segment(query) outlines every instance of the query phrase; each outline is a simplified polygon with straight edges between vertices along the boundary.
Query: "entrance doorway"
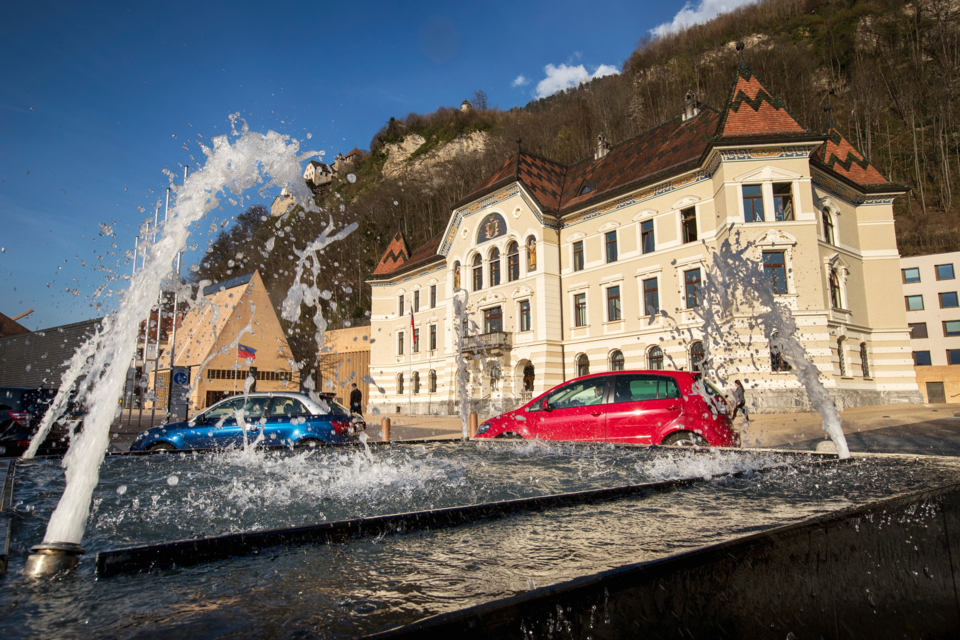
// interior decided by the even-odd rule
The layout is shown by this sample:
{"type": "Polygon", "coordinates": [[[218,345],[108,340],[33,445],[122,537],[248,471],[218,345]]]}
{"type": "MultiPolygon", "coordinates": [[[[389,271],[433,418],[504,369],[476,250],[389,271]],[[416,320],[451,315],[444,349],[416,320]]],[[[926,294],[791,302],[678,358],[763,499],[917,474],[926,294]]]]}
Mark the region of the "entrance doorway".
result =
{"type": "Polygon", "coordinates": [[[946,401],[944,386],[944,382],[926,382],[927,399],[928,403],[945,403],[946,401]]]}

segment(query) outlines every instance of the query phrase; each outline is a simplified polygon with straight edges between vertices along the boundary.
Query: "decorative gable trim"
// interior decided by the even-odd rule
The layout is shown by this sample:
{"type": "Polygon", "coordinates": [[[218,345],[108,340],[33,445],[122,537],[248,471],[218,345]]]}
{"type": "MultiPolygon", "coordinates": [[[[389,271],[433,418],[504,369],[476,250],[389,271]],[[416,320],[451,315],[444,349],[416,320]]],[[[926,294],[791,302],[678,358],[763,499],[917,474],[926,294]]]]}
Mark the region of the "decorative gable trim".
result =
{"type": "Polygon", "coordinates": [[[755,242],[757,246],[771,246],[780,247],[797,245],[797,241],[796,237],[789,233],[778,229],[772,229],[758,238],[755,242]]]}
{"type": "Polygon", "coordinates": [[[760,169],[734,178],[735,182],[756,182],[760,181],[765,182],[776,180],[791,181],[803,179],[802,175],[782,168],[774,167],[771,165],[766,165],[760,169]]]}
{"type": "Polygon", "coordinates": [[[687,196],[689,197],[682,198],[674,203],[671,208],[676,210],[677,209],[685,208],[700,201],[702,199],[697,196],[687,196]]]}

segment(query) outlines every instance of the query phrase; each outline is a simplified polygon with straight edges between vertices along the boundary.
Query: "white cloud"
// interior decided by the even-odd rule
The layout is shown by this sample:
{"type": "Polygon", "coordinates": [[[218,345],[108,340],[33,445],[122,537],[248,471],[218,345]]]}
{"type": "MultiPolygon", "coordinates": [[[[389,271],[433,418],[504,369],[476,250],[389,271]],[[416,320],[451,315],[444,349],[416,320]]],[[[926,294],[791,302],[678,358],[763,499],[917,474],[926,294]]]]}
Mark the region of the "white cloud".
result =
{"type": "Polygon", "coordinates": [[[757,0],[701,0],[695,7],[692,2],[687,2],[680,11],[676,14],[671,22],[662,24],[649,31],[654,35],[661,36],[697,24],[705,23],[722,13],[728,12],[738,7],[757,2],[757,0]]]}
{"type": "Polygon", "coordinates": [[[528,85],[531,81],[524,76],[520,74],[512,83],[511,87],[516,87],[528,85]]]}
{"type": "Polygon", "coordinates": [[[539,98],[544,98],[564,89],[577,86],[582,82],[587,82],[595,78],[611,75],[618,74],[619,70],[615,66],[601,64],[592,74],[588,73],[584,65],[570,65],[562,64],[556,66],[550,63],[544,67],[546,77],[537,84],[535,96],[539,98]]]}

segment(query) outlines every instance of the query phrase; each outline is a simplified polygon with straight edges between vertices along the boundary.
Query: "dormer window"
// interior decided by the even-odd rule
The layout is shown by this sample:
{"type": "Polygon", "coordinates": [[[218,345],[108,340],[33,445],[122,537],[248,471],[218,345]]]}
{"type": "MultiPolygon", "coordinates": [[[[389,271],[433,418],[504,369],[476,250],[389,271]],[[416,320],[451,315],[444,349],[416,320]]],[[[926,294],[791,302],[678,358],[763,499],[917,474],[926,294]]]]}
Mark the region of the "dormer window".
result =
{"type": "Polygon", "coordinates": [[[584,181],[577,193],[578,196],[582,196],[594,192],[597,188],[596,182],[591,181],[584,181]]]}

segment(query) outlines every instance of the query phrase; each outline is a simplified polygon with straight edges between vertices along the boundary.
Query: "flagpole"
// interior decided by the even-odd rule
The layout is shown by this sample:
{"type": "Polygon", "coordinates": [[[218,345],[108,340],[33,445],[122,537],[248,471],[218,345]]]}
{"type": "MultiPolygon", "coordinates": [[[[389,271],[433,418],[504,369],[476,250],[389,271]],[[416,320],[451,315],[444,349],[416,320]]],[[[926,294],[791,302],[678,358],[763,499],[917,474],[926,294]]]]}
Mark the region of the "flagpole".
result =
{"type": "Polygon", "coordinates": [[[413,387],[412,366],[412,358],[414,347],[416,341],[414,325],[414,314],[412,306],[413,302],[411,299],[411,339],[409,355],[409,365],[408,404],[408,415],[412,415],[412,391],[413,387]]]}

